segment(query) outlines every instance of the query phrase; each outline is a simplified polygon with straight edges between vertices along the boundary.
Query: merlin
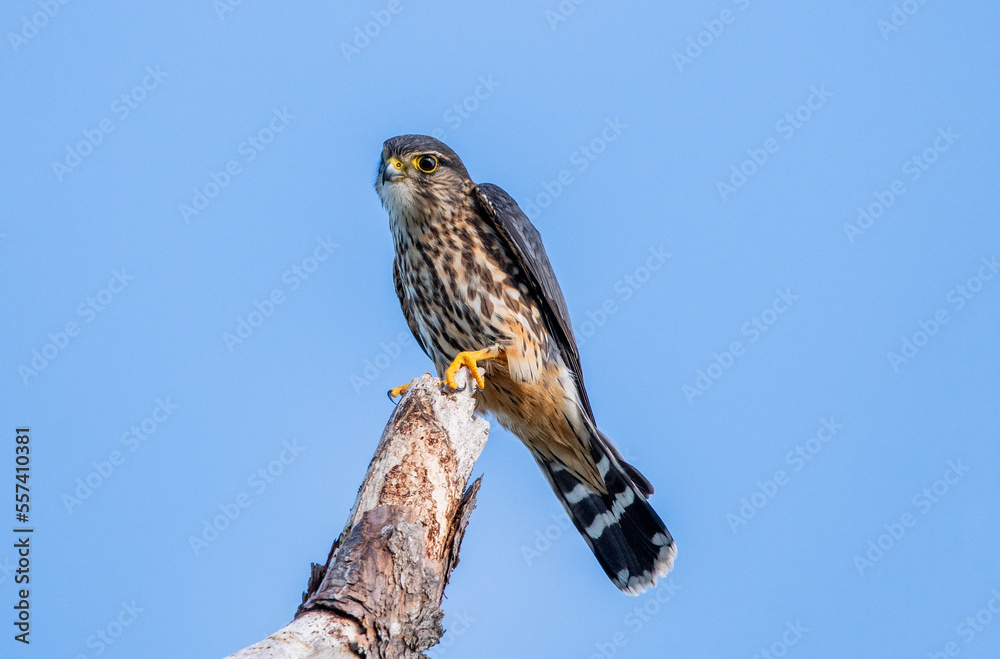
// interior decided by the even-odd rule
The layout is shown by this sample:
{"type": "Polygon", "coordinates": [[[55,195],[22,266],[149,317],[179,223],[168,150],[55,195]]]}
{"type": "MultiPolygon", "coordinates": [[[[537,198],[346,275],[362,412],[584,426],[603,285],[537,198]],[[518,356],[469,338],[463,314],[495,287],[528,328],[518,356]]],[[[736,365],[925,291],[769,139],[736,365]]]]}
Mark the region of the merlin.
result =
{"type": "MultiPolygon", "coordinates": [[[[671,569],[676,552],[673,538],[647,500],[654,490],[648,480],[624,459],[611,441],[598,429],[585,387],[578,351],[565,301],[537,231],[507,192],[492,184],[475,184],[457,154],[438,139],[421,135],[402,135],[385,141],[374,186],[388,215],[395,248],[392,279],[409,329],[448,387],[457,388],[455,373],[465,365],[476,381],[477,411],[490,413],[527,446],[576,527],[611,580],[621,590],[634,596],[644,591],[671,569]]],[[[389,391],[398,397],[408,385],[389,391]]]]}

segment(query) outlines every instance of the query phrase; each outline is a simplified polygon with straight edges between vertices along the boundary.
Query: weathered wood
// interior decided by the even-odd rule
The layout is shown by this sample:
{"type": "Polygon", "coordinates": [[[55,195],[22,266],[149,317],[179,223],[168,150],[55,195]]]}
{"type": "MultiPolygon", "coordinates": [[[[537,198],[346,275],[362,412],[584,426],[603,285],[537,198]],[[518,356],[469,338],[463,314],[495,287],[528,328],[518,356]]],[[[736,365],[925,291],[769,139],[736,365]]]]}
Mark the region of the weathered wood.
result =
{"type": "Polygon", "coordinates": [[[325,566],[313,565],[308,586],[294,621],[257,644],[231,655],[228,659],[414,658],[437,643],[443,633],[440,603],[451,572],[458,562],[460,545],[481,479],[465,489],[475,462],[486,443],[489,423],[474,415],[474,380],[465,368],[457,376],[463,391],[442,390],[439,379],[426,375],[414,381],[390,417],[343,531],[334,543],[325,566]]]}

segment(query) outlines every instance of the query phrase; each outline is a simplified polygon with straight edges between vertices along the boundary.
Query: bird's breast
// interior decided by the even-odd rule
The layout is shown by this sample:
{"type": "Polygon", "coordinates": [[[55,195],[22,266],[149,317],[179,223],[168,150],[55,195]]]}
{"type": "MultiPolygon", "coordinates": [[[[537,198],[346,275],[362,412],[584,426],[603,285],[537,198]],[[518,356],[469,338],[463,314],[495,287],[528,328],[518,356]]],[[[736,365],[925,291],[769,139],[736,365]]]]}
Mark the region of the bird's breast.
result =
{"type": "Polygon", "coordinates": [[[394,232],[397,265],[401,281],[401,300],[440,371],[450,363],[458,352],[477,350],[496,345],[502,346],[512,359],[512,371],[518,373],[526,368],[517,360],[520,355],[532,355],[532,362],[539,362],[548,343],[539,306],[531,297],[521,268],[500,237],[488,227],[461,222],[450,222],[431,230],[394,232]]]}

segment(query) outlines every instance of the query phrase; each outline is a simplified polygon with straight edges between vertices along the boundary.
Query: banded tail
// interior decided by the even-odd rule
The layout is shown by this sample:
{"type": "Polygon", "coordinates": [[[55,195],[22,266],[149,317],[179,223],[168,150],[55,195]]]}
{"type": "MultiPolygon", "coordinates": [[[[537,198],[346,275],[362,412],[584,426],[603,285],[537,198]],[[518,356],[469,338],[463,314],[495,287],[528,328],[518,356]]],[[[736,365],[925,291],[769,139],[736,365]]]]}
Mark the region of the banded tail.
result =
{"type": "Polygon", "coordinates": [[[608,491],[604,494],[595,492],[559,463],[542,457],[533,451],[536,460],[576,527],[615,586],[629,595],[637,595],[651,587],[672,568],[677,550],[671,534],[647,500],[654,490],[641,473],[623,460],[609,440],[595,428],[590,442],[590,451],[608,491]]]}

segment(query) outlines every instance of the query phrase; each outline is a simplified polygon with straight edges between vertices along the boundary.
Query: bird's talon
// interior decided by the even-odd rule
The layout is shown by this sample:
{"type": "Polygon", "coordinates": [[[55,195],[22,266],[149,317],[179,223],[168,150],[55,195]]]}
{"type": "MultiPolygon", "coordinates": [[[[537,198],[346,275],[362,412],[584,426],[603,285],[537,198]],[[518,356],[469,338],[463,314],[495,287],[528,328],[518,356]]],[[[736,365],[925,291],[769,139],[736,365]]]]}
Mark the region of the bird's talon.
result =
{"type": "Polygon", "coordinates": [[[467,386],[463,385],[459,388],[456,381],[453,387],[452,383],[449,383],[447,377],[446,377],[440,381],[439,385],[442,389],[446,389],[452,391],[463,391],[467,386]]]}
{"type": "Polygon", "coordinates": [[[473,352],[463,351],[458,354],[446,371],[445,376],[446,382],[451,389],[455,390],[459,390],[458,385],[455,379],[455,375],[462,366],[466,366],[475,379],[476,383],[480,390],[485,389],[485,382],[479,371],[477,361],[482,360],[496,358],[499,354],[498,350],[488,349],[473,352]]]}
{"type": "Polygon", "coordinates": [[[409,387],[411,383],[405,383],[405,384],[392,388],[387,391],[387,394],[391,400],[395,399],[404,393],[409,387]]]}

